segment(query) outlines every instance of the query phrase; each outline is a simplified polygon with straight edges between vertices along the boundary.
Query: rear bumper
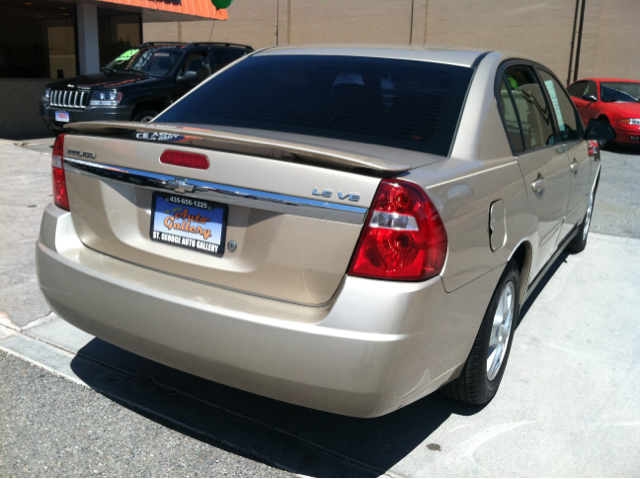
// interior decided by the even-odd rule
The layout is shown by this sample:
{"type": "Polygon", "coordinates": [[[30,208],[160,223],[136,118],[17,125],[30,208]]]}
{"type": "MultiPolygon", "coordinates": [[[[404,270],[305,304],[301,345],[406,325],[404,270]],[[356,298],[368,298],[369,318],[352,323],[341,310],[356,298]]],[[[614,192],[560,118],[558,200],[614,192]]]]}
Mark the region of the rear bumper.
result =
{"type": "Polygon", "coordinates": [[[86,248],[76,236],[70,213],[51,205],[45,210],[36,249],[38,279],[42,291],[54,310],[68,322],[109,342],[156,361],[227,385],[286,402],[349,416],[372,417],[388,413],[429,393],[457,375],[469,352],[490,297],[501,271],[492,272],[451,294],[445,293],[439,277],[420,283],[394,283],[347,277],[332,304],[321,308],[301,306],[257,297],[157,272],[115,259],[86,248]]]}

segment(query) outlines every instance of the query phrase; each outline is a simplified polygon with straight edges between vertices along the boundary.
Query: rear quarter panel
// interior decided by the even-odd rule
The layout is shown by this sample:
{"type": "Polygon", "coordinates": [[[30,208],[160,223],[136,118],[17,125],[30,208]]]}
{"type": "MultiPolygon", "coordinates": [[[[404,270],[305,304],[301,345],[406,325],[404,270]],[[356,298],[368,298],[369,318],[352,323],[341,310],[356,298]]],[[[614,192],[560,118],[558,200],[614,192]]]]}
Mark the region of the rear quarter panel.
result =
{"type": "MultiPolygon", "coordinates": [[[[412,170],[409,178],[424,187],[441,215],[448,235],[448,255],[442,276],[445,290],[451,292],[506,263],[520,244],[527,241],[534,256],[537,242],[537,221],[529,210],[521,171],[511,151],[493,92],[495,73],[504,56],[495,53],[487,56],[476,72],[461,119],[451,157],[444,161],[412,170]],[[506,218],[506,243],[496,251],[492,251],[490,243],[489,213],[491,204],[499,199],[504,202],[506,218]]],[[[528,277],[528,268],[524,272],[522,294],[525,290],[528,277]]]]}

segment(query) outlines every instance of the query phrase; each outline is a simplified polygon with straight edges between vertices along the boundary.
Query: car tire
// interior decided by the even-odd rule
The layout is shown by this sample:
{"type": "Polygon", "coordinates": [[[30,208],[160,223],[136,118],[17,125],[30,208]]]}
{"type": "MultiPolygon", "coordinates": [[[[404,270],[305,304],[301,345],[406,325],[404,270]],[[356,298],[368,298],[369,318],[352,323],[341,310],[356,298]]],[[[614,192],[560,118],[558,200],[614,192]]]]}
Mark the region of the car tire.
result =
{"type": "Polygon", "coordinates": [[[143,107],[143,108],[135,110],[132,116],[132,121],[144,122],[148,122],[152,120],[156,116],[160,113],[157,109],[150,107],[143,107]]]}
{"type": "Polygon", "coordinates": [[[586,214],[579,226],[578,231],[576,235],[567,246],[567,251],[571,253],[580,253],[586,248],[593,210],[597,188],[597,182],[596,186],[591,193],[589,197],[589,201],[586,214]]]}
{"type": "Polygon", "coordinates": [[[515,262],[511,261],[507,265],[492,297],[469,356],[459,377],[444,386],[440,391],[446,396],[464,403],[476,405],[482,405],[488,403],[496,394],[504,373],[512,344],[516,325],[519,315],[519,303],[520,279],[519,270],[515,262]]]}

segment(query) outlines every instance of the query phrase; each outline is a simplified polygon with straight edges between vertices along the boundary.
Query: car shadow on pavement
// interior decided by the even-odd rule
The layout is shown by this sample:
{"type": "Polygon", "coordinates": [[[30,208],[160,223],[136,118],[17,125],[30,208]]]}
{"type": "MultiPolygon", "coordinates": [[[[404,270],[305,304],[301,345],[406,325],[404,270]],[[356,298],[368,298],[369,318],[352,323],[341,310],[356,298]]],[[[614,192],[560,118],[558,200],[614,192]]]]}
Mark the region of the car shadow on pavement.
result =
{"type": "MultiPolygon", "coordinates": [[[[140,357],[95,338],[79,351],[70,364],[74,373],[94,390],[149,419],[220,448],[294,473],[319,477],[371,477],[383,474],[419,446],[451,415],[473,415],[483,408],[460,404],[435,393],[393,413],[375,419],[356,419],[313,410],[258,396],[200,378],[140,357]]],[[[438,450],[440,445],[426,444],[431,449],[438,450]]]]}
{"type": "Polygon", "coordinates": [[[607,151],[613,153],[638,156],[640,155],[640,143],[636,146],[631,145],[615,144],[609,146],[605,149],[600,148],[603,151],[607,151]]]}
{"type": "Polygon", "coordinates": [[[538,284],[529,296],[521,306],[519,318],[516,328],[523,322],[528,312],[541,292],[543,291],[547,284],[551,279],[559,268],[566,262],[567,258],[572,255],[564,250],[549,268],[549,270],[543,275],[538,284]]]}
{"type": "MultiPolygon", "coordinates": [[[[241,391],[171,368],[129,352],[96,338],[80,349],[70,365],[74,373],[94,390],[151,420],[212,445],[293,473],[318,477],[369,477],[383,474],[422,444],[432,450],[438,450],[440,445],[428,443],[428,437],[452,415],[472,416],[484,408],[462,404],[435,393],[388,415],[371,419],[350,418],[292,405],[241,391]]],[[[570,254],[562,253],[544,275],[534,291],[521,308],[519,324],[523,321],[540,293],[570,254]]]]}

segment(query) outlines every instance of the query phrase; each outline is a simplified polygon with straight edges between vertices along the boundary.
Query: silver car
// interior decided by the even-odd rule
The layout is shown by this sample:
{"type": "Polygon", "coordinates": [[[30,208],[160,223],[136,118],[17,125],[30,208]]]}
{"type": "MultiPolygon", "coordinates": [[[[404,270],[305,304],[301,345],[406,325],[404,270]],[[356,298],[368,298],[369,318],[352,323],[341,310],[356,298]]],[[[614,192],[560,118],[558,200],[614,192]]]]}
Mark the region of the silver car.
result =
{"type": "Polygon", "coordinates": [[[57,138],[52,157],[54,202],[45,209],[36,250],[39,285],[51,306],[66,321],[104,340],[151,359],[230,386],[291,403],[349,416],[374,417],[391,412],[438,390],[461,401],[480,405],[493,399],[504,373],[521,305],[557,256],[566,248],[576,253],[585,248],[600,171],[599,158],[589,155],[586,139],[607,139],[614,135],[608,126],[593,121],[586,132],[566,90],[550,70],[533,61],[504,53],[392,47],[320,47],[272,47],[247,56],[208,79],[149,123],[93,122],[67,125],[68,133],[57,138]]]}

